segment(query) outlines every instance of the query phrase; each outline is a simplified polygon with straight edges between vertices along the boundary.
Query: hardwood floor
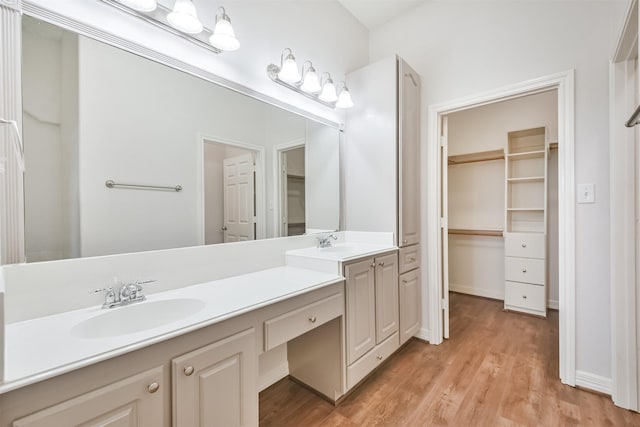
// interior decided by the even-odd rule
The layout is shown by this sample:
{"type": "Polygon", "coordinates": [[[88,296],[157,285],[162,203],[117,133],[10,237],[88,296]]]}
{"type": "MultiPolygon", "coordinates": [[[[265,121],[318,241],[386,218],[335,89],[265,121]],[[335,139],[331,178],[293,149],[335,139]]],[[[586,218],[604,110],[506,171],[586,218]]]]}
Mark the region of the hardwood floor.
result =
{"type": "Polygon", "coordinates": [[[414,338],[336,407],[306,389],[286,378],[260,393],[260,426],[266,426],[461,426],[640,426],[640,415],[614,406],[609,397],[562,385],[558,378],[558,313],[554,311],[545,319],[502,311],[502,302],[453,293],[450,298],[451,316],[451,339],[439,346],[432,346],[414,338]]]}

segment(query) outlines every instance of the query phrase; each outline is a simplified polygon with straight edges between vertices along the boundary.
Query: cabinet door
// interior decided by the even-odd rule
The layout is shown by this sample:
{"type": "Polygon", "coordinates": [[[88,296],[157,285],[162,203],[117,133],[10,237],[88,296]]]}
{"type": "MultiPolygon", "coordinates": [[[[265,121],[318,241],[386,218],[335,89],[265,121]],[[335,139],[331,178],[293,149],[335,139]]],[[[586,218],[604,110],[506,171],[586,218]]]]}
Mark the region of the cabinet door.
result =
{"type": "Polygon", "coordinates": [[[254,426],[258,424],[257,360],[254,328],[251,328],[181,356],[172,360],[173,398],[173,426],[254,426]]]}
{"type": "Polygon", "coordinates": [[[164,410],[163,367],[158,367],[103,387],[15,421],[12,426],[17,427],[83,426],[95,426],[106,427],[161,426],[165,425],[164,415],[166,411],[164,410]]]}
{"type": "Polygon", "coordinates": [[[418,74],[402,60],[399,60],[399,132],[399,163],[398,168],[399,174],[398,178],[399,184],[399,232],[400,240],[398,244],[402,247],[418,243],[420,230],[419,174],[420,110],[420,79],[418,74]]]}
{"type": "Polygon", "coordinates": [[[345,266],[347,317],[347,352],[348,364],[352,363],[362,356],[375,346],[376,340],[375,307],[375,259],[370,259],[351,264],[345,266]]]}
{"type": "Polygon", "coordinates": [[[400,312],[400,344],[402,344],[412,337],[420,329],[421,317],[420,270],[418,269],[401,275],[399,284],[400,312]]]}
{"type": "Polygon", "coordinates": [[[376,291],[376,342],[379,344],[394,333],[398,331],[399,326],[398,311],[398,268],[397,255],[396,253],[380,257],[375,259],[376,265],[375,283],[376,291]]]}

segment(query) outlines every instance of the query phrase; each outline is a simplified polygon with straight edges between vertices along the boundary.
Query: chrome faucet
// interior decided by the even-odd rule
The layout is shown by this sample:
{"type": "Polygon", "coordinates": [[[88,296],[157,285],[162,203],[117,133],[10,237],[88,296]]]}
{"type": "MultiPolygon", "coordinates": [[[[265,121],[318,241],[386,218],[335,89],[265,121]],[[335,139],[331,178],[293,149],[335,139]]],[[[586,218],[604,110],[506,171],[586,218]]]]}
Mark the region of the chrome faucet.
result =
{"type": "Polygon", "coordinates": [[[318,237],[318,248],[324,248],[331,247],[331,237],[333,240],[337,240],[336,236],[332,234],[329,234],[331,235],[318,237]]]}
{"type": "Polygon", "coordinates": [[[94,290],[90,292],[91,294],[100,293],[105,293],[105,300],[102,306],[103,309],[113,308],[143,301],[147,298],[142,293],[143,289],[142,285],[144,285],[156,282],[156,280],[147,280],[145,281],[138,281],[127,284],[121,283],[118,289],[116,290],[112,287],[94,290]]]}

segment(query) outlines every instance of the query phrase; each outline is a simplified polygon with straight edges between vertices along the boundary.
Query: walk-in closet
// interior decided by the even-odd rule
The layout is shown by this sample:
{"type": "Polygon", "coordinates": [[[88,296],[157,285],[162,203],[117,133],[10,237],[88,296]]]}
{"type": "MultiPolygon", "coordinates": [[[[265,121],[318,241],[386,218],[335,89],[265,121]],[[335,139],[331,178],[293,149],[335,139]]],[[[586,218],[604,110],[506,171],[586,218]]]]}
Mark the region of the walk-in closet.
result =
{"type": "Polygon", "coordinates": [[[447,173],[444,182],[446,193],[446,223],[448,227],[448,277],[449,291],[504,301],[504,309],[512,312],[546,317],[548,309],[558,309],[558,205],[557,201],[558,151],[558,112],[557,91],[553,90],[490,104],[446,115],[447,173]]]}

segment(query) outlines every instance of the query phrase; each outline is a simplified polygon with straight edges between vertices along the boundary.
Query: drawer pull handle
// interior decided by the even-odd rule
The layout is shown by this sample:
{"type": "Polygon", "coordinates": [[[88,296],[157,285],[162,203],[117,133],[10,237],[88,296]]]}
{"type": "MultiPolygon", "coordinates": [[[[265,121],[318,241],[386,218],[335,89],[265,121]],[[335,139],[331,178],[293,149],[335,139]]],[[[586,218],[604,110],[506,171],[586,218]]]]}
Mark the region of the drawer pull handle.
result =
{"type": "Polygon", "coordinates": [[[523,299],[527,299],[527,296],[525,295],[523,295],[523,299]]]}
{"type": "Polygon", "coordinates": [[[380,355],[377,355],[377,359],[380,360],[382,360],[383,356],[382,358],[382,355],[378,354],[380,355]]]}
{"type": "Polygon", "coordinates": [[[317,319],[316,316],[311,316],[310,318],[309,316],[309,320],[311,323],[315,323],[317,319]]]}
{"type": "Polygon", "coordinates": [[[377,265],[381,266],[384,266],[384,262],[381,262],[377,265]]]}
{"type": "Polygon", "coordinates": [[[157,392],[159,388],[159,384],[156,382],[151,382],[153,383],[149,384],[147,389],[149,393],[153,394],[153,393],[157,392]]]}
{"type": "Polygon", "coordinates": [[[527,273],[527,269],[525,268],[523,268],[522,271],[522,273],[527,273]]]}
{"type": "Polygon", "coordinates": [[[526,248],[527,246],[527,244],[525,243],[523,243],[521,244],[522,248],[526,248]]]}
{"type": "Polygon", "coordinates": [[[191,376],[194,372],[194,367],[192,366],[188,366],[184,368],[184,374],[187,376],[191,376]]]}

